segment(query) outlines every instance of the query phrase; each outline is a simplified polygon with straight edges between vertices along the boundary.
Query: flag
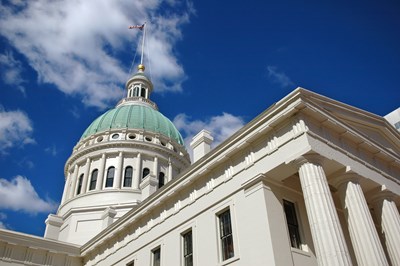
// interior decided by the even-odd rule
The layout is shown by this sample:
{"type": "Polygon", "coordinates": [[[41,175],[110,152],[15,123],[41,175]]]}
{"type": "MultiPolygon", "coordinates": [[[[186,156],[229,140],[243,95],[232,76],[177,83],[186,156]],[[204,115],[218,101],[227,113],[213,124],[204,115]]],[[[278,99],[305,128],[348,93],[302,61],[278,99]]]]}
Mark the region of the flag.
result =
{"type": "Polygon", "coordinates": [[[139,25],[129,26],[129,29],[138,29],[143,30],[143,29],[145,25],[144,23],[143,25],[139,25]]]}

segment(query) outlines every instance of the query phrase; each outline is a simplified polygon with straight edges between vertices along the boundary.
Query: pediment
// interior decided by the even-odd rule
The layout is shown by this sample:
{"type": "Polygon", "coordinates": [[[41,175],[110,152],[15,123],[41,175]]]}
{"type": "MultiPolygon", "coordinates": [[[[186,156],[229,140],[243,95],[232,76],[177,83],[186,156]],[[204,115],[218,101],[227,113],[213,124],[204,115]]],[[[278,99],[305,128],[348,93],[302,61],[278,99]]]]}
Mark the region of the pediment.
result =
{"type": "Polygon", "coordinates": [[[400,133],[387,121],[382,117],[357,108],[331,99],[321,95],[305,90],[304,91],[306,96],[305,100],[331,117],[350,128],[364,138],[373,142],[383,149],[386,149],[400,157],[400,133]]]}

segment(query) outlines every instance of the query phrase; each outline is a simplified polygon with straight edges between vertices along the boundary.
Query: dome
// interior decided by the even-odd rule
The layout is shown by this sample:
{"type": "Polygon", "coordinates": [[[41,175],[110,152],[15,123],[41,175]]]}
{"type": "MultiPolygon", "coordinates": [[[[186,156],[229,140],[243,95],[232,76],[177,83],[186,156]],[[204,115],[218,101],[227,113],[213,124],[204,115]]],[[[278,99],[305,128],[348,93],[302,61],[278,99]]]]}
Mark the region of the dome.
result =
{"type": "Polygon", "coordinates": [[[83,139],[96,133],[113,129],[122,129],[126,128],[133,129],[143,129],[143,130],[161,134],[175,141],[181,145],[184,145],[183,138],[171,121],[155,109],[145,105],[132,104],[130,105],[122,105],[108,111],[97,118],[91,124],[84,132],[81,139],[83,139]]]}

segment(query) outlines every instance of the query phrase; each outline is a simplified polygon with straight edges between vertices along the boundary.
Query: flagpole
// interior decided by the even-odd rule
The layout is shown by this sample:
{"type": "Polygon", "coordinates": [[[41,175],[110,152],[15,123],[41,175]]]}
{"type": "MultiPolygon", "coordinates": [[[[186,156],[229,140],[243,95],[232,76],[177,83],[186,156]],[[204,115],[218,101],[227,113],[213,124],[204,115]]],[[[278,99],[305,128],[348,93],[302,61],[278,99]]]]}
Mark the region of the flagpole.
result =
{"type": "Polygon", "coordinates": [[[141,60],[140,64],[143,65],[144,50],[144,46],[146,34],[146,21],[143,25],[143,34],[142,47],[141,56],[141,60]]]}

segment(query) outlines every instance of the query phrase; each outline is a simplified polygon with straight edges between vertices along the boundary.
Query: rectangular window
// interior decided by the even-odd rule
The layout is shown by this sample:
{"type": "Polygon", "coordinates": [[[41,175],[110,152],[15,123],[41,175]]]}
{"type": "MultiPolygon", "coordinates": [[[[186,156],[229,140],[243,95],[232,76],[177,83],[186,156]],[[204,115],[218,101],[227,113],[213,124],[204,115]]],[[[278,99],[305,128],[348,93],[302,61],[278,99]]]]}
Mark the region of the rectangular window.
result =
{"type": "Polygon", "coordinates": [[[301,246],[300,236],[299,231],[299,226],[296,213],[295,205],[294,203],[289,201],[283,200],[284,209],[288,228],[290,241],[291,242],[291,246],[295,248],[300,248],[301,246]]]}
{"type": "Polygon", "coordinates": [[[221,244],[222,259],[223,261],[233,257],[234,256],[234,252],[233,239],[232,231],[231,218],[230,211],[229,209],[225,211],[218,215],[219,223],[220,238],[221,244]]]}
{"type": "Polygon", "coordinates": [[[192,235],[192,231],[188,231],[182,235],[183,241],[183,256],[184,266],[193,266],[193,252],[192,235]]]}
{"type": "Polygon", "coordinates": [[[158,248],[157,248],[152,251],[153,257],[153,264],[151,265],[156,266],[160,266],[161,264],[161,250],[159,246],[158,248]]]}

